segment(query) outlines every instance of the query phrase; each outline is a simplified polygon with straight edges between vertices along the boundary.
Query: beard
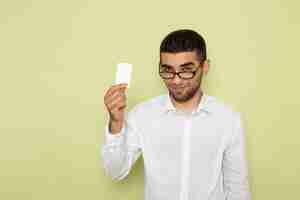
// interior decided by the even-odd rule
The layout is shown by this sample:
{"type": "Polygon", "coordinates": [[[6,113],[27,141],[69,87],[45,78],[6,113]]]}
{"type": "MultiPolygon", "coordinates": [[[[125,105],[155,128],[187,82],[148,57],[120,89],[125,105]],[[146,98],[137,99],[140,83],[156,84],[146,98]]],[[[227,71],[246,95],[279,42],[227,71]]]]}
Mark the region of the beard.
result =
{"type": "Polygon", "coordinates": [[[199,87],[194,87],[186,89],[186,91],[184,91],[185,87],[184,89],[180,91],[176,91],[169,89],[169,93],[170,95],[176,102],[183,103],[188,101],[194,97],[199,89],[199,87]]]}
{"type": "Polygon", "coordinates": [[[203,73],[202,70],[198,78],[195,80],[184,86],[184,85],[176,87],[174,85],[173,89],[171,86],[169,89],[169,94],[176,102],[180,103],[184,103],[188,101],[194,97],[200,89],[201,82],[202,82],[203,73]]]}
{"type": "Polygon", "coordinates": [[[201,70],[201,72],[198,79],[197,78],[196,83],[192,83],[185,86],[184,85],[175,87],[175,88],[170,87],[169,90],[169,94],[175,101],[179,103],[183,103],[188,101],[194,97],[200,89],[201,82],[202,82],[203,73],[201,70]]]}

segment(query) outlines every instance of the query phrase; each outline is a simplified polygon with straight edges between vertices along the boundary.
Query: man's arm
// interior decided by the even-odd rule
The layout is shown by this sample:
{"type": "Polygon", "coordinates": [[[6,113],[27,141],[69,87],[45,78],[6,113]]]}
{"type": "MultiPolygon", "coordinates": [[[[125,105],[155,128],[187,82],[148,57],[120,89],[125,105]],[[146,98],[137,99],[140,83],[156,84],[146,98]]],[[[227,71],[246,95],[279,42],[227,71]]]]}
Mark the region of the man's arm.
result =
{"type": "Polygon", "coordinates": [[[245,144],[245,136],[243,127],[241,121],[240,114],[235,113],[233,120],[233,134],[231,139],[224,153],[224,157],[222,166],[224,178],[224,188],[226,196],[226,200],[250,200],[251,198],[248,177],[248,169],[246,157],[245,144]]]}
{"type": "Polygon", "coordinates": [[[105,131],[105,142],[101,150],[101,155],[103,162],[104,167],[106,174],[110,176],[115,180],[121,180],[125,178],[129,173],[133,165],[141,155],[141,151],[140,140],[136,127],[131,115],[134,113],[131,112],[123,125],[121,131],[113,135],[109,129],[109,122],[106,126],[105,131]]]}
{"type": "Polygon", "coordinates": [[[110,87],[104,96],[104,102],[106,107],[109,114],[109,122],[106,126],[105,135],[105,143],[101,150],[101,154],[103,161],[104,166],[106,173],[114,179],[121,180],[127,176],[132,166],[138,158],[141,152],[140,142],[138,134],[137,127],[134,122],[134,114],[135,116],[133,109],[128,115],[128,119],[126,119],[125,109],[126,107],[126,96],[125,92],[128,84],[118,84],[110,87]]]}

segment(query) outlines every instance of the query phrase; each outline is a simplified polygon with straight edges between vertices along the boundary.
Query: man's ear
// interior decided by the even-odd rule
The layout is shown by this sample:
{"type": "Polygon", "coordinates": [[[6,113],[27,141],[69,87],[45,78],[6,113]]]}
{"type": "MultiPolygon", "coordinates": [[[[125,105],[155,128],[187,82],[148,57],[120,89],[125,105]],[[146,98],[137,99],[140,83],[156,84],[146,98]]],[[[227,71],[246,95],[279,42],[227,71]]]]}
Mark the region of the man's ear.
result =
{"type": "Polygon", "coordinates": [[[211,60],[207,59],[203,62],[202,69],[205,74],[209,71],[209,65],[210,61],[211,60]]]}

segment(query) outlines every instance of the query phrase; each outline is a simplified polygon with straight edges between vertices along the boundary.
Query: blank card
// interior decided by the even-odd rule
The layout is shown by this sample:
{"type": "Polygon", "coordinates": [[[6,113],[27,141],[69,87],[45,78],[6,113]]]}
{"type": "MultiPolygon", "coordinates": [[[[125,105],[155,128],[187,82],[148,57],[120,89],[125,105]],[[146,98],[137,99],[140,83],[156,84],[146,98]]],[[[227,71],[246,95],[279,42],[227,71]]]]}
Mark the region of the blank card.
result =
{"type": "Polygon", "coordinates": [[[117,65],[116,79],[115,83],[117,84],[126,83],[128,84],[127,88],[129,88],[131,78],[132,68],[132,64],[126,63],[120,63],[118,64],[117,65]]]}

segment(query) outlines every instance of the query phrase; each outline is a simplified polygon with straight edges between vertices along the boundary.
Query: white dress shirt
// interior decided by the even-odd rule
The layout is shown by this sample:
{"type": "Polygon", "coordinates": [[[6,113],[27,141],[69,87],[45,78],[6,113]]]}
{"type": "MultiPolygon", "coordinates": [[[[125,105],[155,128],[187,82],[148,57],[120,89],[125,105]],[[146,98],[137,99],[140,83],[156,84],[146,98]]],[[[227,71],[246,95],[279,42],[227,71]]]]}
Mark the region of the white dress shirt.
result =
{"type": "Polygon", "coordinates": [[[105,142],[102,147],[101,154],[106,174],[111,176],[113,180],[120,181],[128,175],[133,165],[142,153],[144,162],[145,200],[250,200],[250,194],[248,178],[247,160],[245,154],[245,136],[239,113],[235,112],[228,106],[222,103],[212,96],[203,93],[201,100],[196,110],[189,114],[177,112],[167,93],[139,104],[132,109],[126,116],[126,122],[120,132],[114,135],[110,133],[106,123],[105,142]]]}

